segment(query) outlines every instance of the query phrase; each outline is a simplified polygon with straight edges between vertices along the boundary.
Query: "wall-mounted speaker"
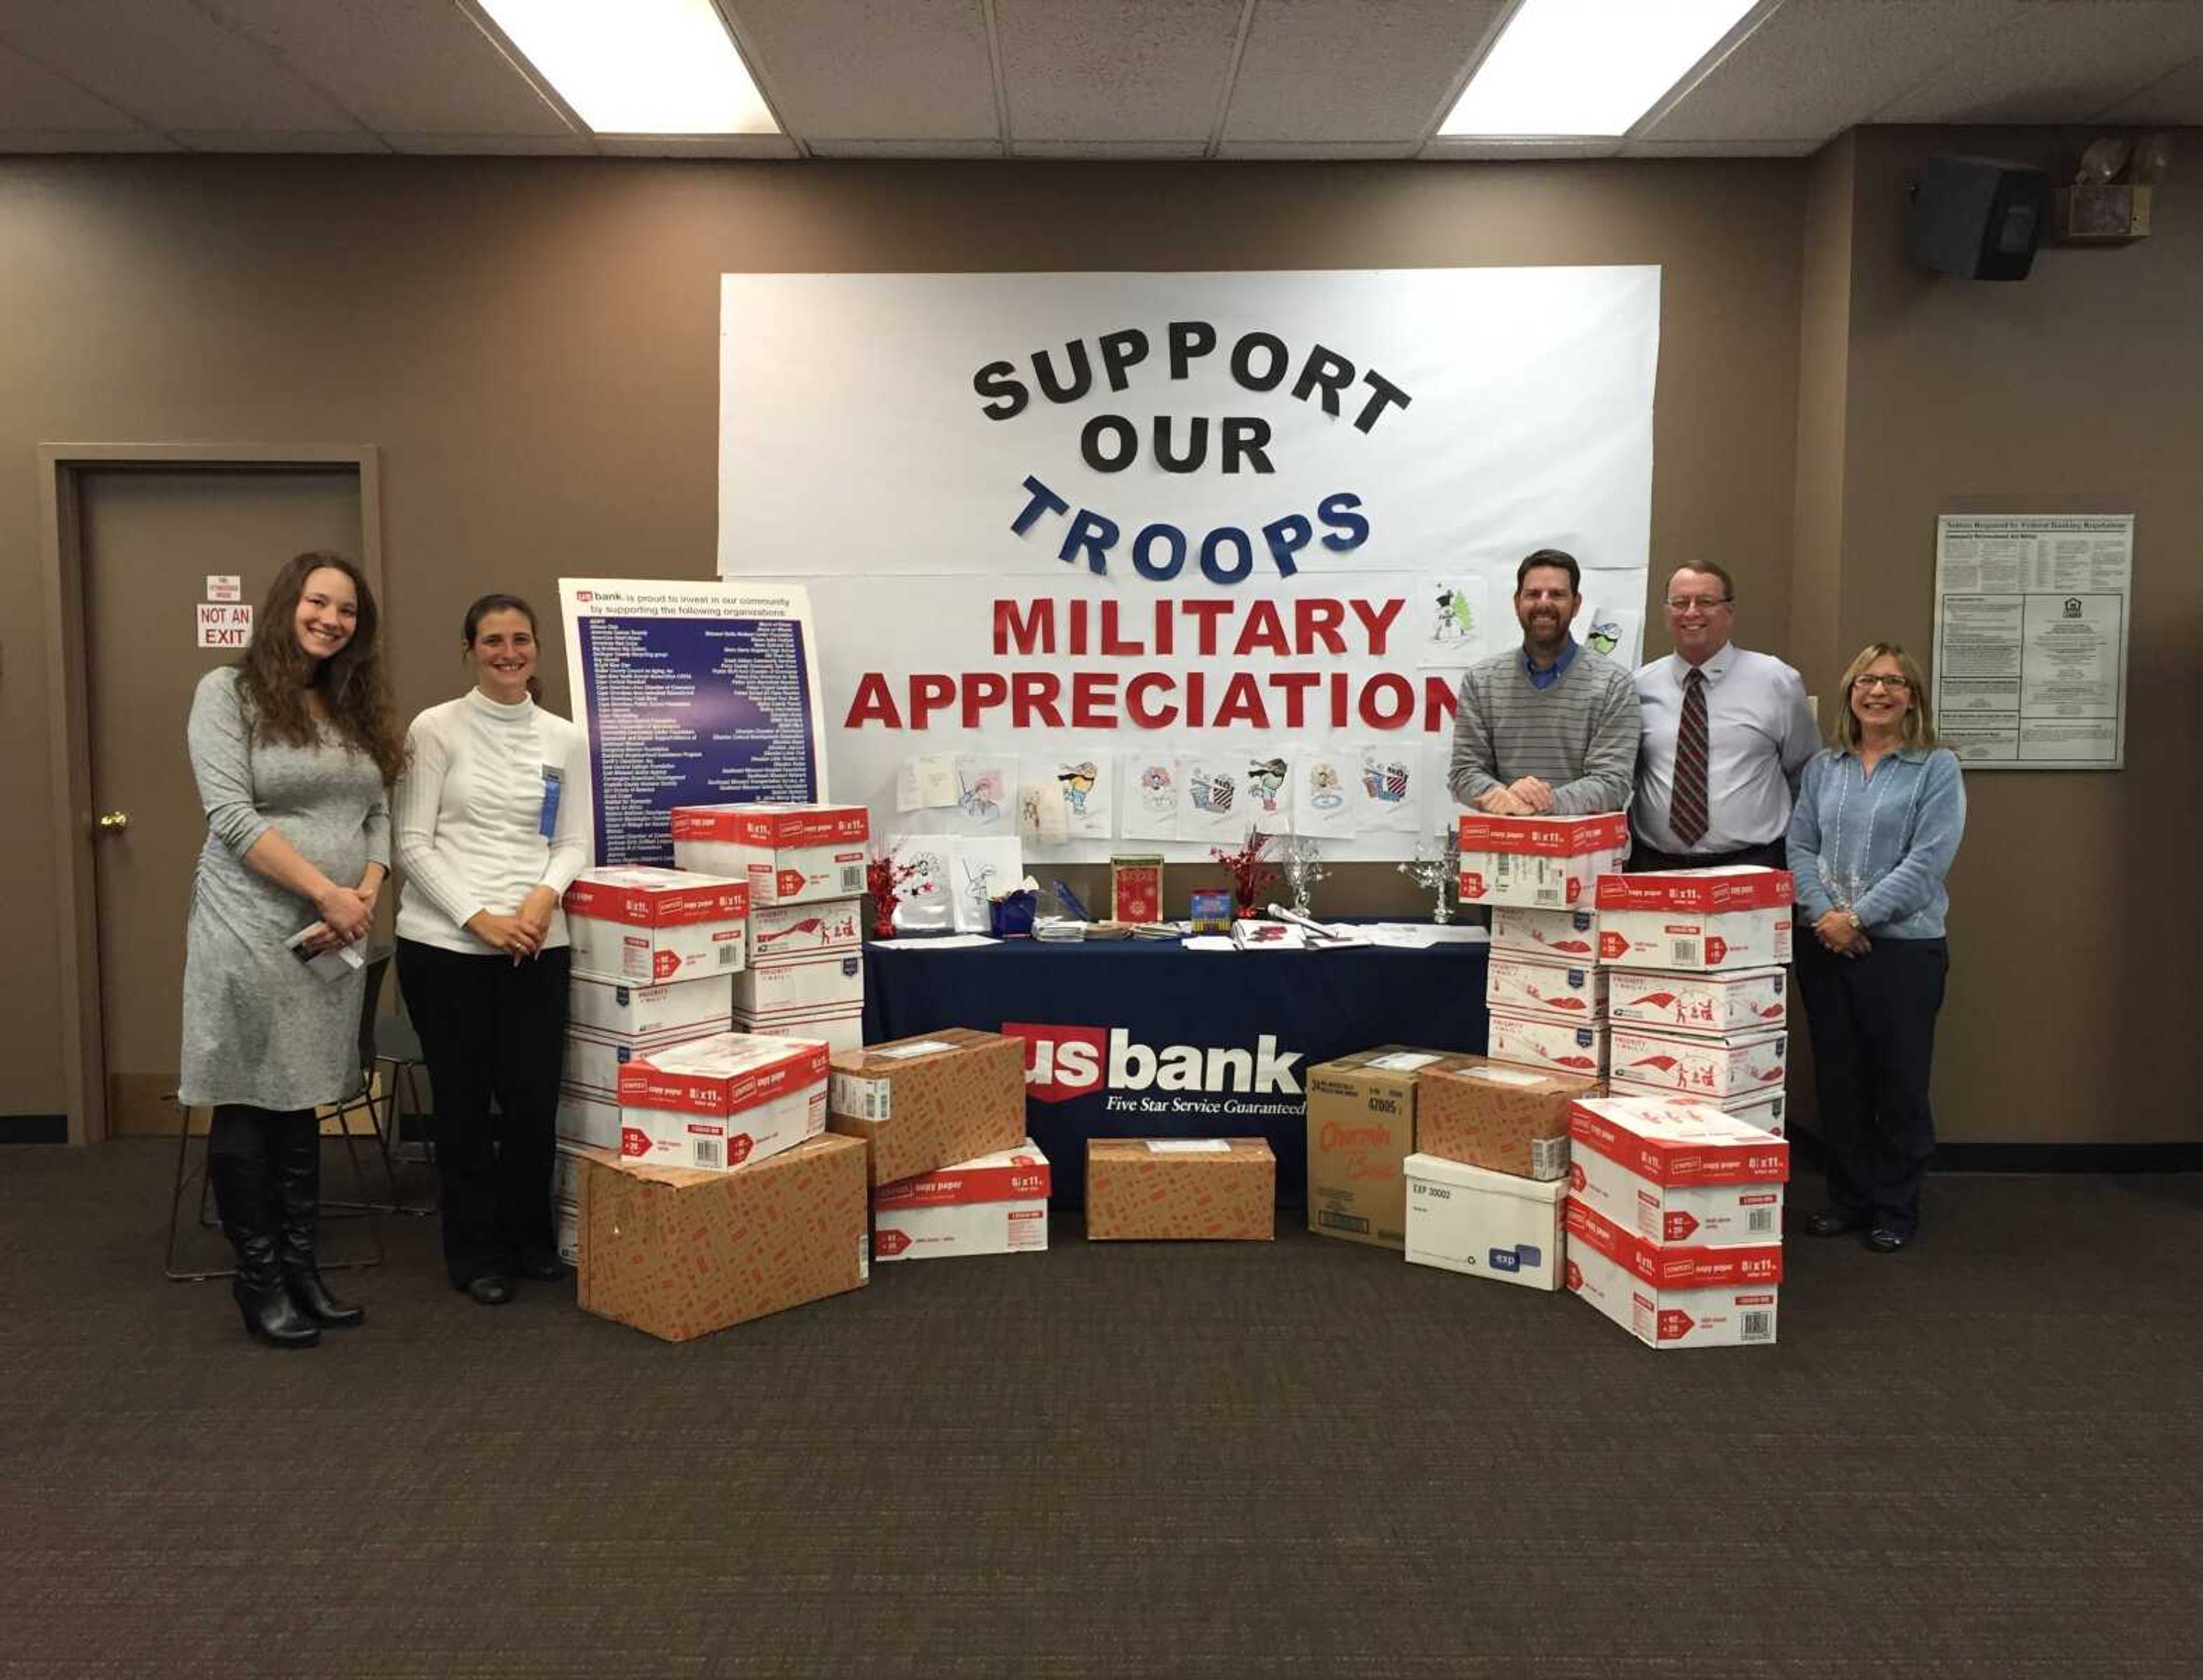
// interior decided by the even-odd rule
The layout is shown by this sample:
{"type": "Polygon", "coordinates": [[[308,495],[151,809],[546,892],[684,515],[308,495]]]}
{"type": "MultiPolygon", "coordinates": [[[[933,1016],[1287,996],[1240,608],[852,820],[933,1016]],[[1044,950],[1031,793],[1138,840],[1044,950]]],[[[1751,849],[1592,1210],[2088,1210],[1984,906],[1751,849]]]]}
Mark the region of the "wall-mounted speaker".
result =
{"type": "Polygon", "coordinates": [[[1905,227],[1905,252],[1911,262],[1930,270],[1974,279],[2016,281],[2026,278],[2047,221],[2051,192],[2046,172],[2029,166],[1964,155],[1939,155],[1930,158],[1913,194],[1905,227]]]}

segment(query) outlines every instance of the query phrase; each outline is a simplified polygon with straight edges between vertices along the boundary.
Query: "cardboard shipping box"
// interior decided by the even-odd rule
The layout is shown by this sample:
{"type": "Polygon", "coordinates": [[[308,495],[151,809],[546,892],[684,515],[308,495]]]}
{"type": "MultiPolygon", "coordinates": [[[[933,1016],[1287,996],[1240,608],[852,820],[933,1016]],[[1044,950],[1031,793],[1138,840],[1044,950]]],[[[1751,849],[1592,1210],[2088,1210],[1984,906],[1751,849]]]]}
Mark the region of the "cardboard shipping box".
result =
{"type": "Polygon", "coordinates": [[[1254,1138],[1194,1140],[1089,1139],[1087,1157],[1086,1221],[1088,1240],[1214,1240],[1272,1241],[1274,1236],[1276,1160],[1265,1141],[1254,1138]]]}
{"type": "Polygon", "coordinates": [[[1615,1025],[1609,1036],[1609,1072],[1639,1084],[1656,1086],[1674,1093],[1716,1102],[1747,1093],[1781,1089],[1787,1073],[1787,1032],[1780,1029],[1723,1036],[1703,1036],[1673,1031],[1615,1025]]]}
{"type": "Polygon", "coordinates": [[[878,1186],[872,1193],[874,1257],[881,1262],[1045,1251],[1048,1245],[1048,1200],[1051,1187],[1050,1164],[1028,1137],[1015,1148],[948,1165],[936,1171],[878,1186]]]}
{"type": "Polygon", "coordinates": [[[1564,1179],[1539,1182],[1422,1153],[1409,1156],[1403,1167],[1408,1188],[1406,1259],[1410,1262],[1551,1291],[1562,1282],[1564,1179]]]}
{"type": "Polygon", "coordinates": [[[1485,999],[1488,1008],[1585,1023],[1608,1018],[1608,970],[1594,966],[1589,959],[1573,964],[1497,950],[1489,952],[1485,999]]]}
{"type": "Polygon", "coordinates": [[[836,1052],[833,1057],[828,1124],[834,1131],[864,1140],[869,1147],[868,1169],[872,1184],[884,1184],[1018,1146],[1026,1135],[1024,1040],[963,1028],[952,1028],[920,1037],[836,1052]]]}
{"type": "Polygon", "coordinates": [[[1775,1342],[1781,1259],[1780,1245],[1740,1247],[1703,1247],[1653,1243],[1620,1228],[1571,1197],[1567,1208],[1567,1281],[1569,1289],[1654,1349],[1730,1345],[1771,1345],[1775,1342]]]}
{"type": "Polygon", "coordinates": [[[1792,949],[1792,880],[1788,872],[1754,865],[1602,877],[1597,887],[1600,959],[1612,965],[1644,969],[1698,971],[1752,969],[1787,964],[1792,949]]]}
{"type": "Polygon", "coordinates": [[[1503,1064],[1488,1058],[1462,1057],[1461,1066],[1422,1076],[1417,1093],[1416,1149],[1422,1153],[1533,1180],[1550,1181],[1562,1178],[1568,1171],[1571,1118],[1574,1103],[1599,1091],[1597,1081],[1574,1075],[1503,1064]]]}
{"type": "Polygon", "coordinates": [[[669,816],[676,862],[683,869],[704,870],[747,880],[753,908],[856,898],[865,893],[868,811],[862,805],[759,804],[675,806],[669,816]]]}
{"type": "Polygon", "coordinates": [[[1468,811],[1459,817],[1460,895],[1464,903],[1562,911],[1592,903],[1598,877],[1620,869],[1630,846],[1627,816],[1620,812],[1581,816],[1509,816],[1468,811]]]}
{"type": "Polygon", "coordinates": [[[729,1170],[794,1147],[825,1129],[830,1052],[821,1042],[730,1033],[670,1047],[651,1058],[629,1061],[619,1071],[620,1153],[629,1161],[706,1170],[729,1170]]]}
{"type": "Polygon", "coordinates": [[[1490,947],[1495,955],[1501,952],[1517,952],[1575,964],[1596,964],[1598,958],[1597,910],[1590,905],[1571,910],[1546,910],[1496,905],[1491,909],[1490,947]]]}
{"type": "Polygon", "coordinates": [[[1311,1232],[1398,1250],[1405,1241],[1406,1194],[1401,1164],[1415,1149],[1417,1082],[1419,1073],[1472,1065],[1480,1058],[1389,1045],[1313,1067],[1306,1072],[1308,1225],[1311,1232]]]}
{"type": "Polygon", "coordinates": [[[572,976],[650,987],[739,970],[744,964],[750,892],[745,881],[642,866],[584,869],[561,899],[566,914],[572,976]]]}
{"type": "Polygon", "coordinates": [[[1610,1026],[1715,1035],[1731,1035],[1784,1026],[1787,1020],[1787,970],[1778,967],[1698,973],[1627,969],[1607,970],[1607,1011],[1610,1026]]]}
{"type": "Polygon", "coordinates": [[[1580,1100],[1571,1111],[1570,1194],[1609,1223],[1657,1241],[1704,1245],[1760,1244],[1780,1240],[1784,1185],[1789,1176],[1789,1144],[1717,1109],[1679,1099],[1609,1098],[1580,1100]]]}
{"type": "Polygon", "coordinates": [[[1496,1007],[1488,1011],[1487,1048],[1493,1060],[1540,1068],[1568,1075],[1594,1078],[1603,1076],[1609,1068],[1609,1032],[1604,1018],[1580,1021],[1496,1007]]]}
{"type": "Polygon", "coordinates": [[[582,1161],[577,1302],[585,1310],[669,1341],[680,1341],[864,1285],[869,1276],[869,1245],[862,1146],[828,1135],[733,1172],[706,1172],[627,1163],[594,1152],[582,1161]]]}

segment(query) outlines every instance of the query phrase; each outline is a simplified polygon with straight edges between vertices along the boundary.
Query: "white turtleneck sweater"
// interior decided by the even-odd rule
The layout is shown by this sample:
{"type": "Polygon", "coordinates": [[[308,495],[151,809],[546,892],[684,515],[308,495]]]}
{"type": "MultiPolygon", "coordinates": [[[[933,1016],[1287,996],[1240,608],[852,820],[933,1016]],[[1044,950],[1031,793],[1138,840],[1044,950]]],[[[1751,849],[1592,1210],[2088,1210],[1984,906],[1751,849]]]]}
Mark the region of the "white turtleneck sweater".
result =
{"type": "MultiPolygon", "coordinates": [[[[510,916],[539,884],[561,895],[588,862],[592,821],[588,763],[585,731],[527,699],[508,706],[475,691],[419,714],[409,731],[409,761],[395,787],[393,816],[394,852],[404,877],[395,929],[400,937],[467,954],[492,955],[495,949],[464,926],[477,911],[510,916]],[[553,834],[541,834],[548,769],[560,776],[553,834]]],[[[563,911],[553,910],[546,949],[568,943],[563,911]]]]}

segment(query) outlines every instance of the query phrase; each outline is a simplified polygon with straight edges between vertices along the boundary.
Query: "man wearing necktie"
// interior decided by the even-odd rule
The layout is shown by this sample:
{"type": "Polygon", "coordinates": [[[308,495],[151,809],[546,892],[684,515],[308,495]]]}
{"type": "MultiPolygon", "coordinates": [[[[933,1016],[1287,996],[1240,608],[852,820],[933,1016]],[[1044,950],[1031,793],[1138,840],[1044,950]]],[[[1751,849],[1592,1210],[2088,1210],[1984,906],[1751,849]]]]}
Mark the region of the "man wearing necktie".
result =
{"type": "Polygon", "coordinates": [[[1784,845],[1798,777],[1821,744],[1801,676],[1781,660],[1733,646],[1734,589],[1728,571],[1711,562],[1694,562],[1674,572],[1666,592],[1665,607],[1675,653],[1642,666],[1634,675],[1642,729],[1632,812],[1633,870],[1691,869],[1745,864],[1787,868],[1784,845]]]}

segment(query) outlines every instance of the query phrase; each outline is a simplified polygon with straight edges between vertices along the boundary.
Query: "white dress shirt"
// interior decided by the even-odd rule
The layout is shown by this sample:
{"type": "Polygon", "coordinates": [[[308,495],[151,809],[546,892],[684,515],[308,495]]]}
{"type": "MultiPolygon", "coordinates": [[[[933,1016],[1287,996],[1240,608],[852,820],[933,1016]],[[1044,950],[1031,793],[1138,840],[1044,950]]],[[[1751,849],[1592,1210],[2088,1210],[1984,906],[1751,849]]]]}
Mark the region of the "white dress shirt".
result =
{"type": "Polygon", "coordinates": [[[1799,673],[1777,658],[1725,645],[1702,663],[1708,723],[1707,830],[1694,846],[1682,846],[1669,825],[1676,748],[1689,663],[1678,654],[1652,661],[1634,674],[1642,731],[1632,814],[1634,828],[1650,846],[1673,854],[1718,854],[1781,840],[1787,830],[1797,778],[1822,744],[1799,673]]]}

